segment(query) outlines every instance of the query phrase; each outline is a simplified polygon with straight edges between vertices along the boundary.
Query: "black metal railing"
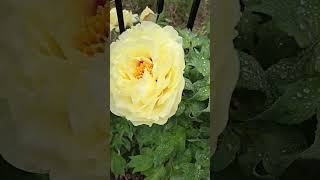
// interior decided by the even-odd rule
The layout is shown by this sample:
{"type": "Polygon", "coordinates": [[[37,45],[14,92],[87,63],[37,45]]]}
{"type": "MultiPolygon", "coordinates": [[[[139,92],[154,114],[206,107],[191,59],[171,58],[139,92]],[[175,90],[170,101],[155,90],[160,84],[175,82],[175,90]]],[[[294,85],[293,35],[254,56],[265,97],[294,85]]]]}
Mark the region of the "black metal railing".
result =
{"type": "Polygon", "coordinates": [[[200,1],[202,0],[194,0],[191,8],[188,21],[187,26],[188,29],[192,30],[194,25],[194,24],[197,14],[200,4],[200,1]]]}
{"type": "Polygon", "coordinates": [[[125,27],[124,23],[123,14],[122,1],[120,0],[115,0],[116,11],[117,11],[118,22],[120,33],[124,32],[125,31],[125,27]]]}
{"type": "MultiPolygon", "coordinates": [[[[200,5],[200,1],[202,0],[193,0],[193,3],[190,12],[188,20],[187,25],[186,27],[192,31],[197,14],[200,5]]],[[[125,27],[124,22],[123,15],[122,0],[115,0],[115,4],[117,13],[119,27],[120,33],[124,32],[125,31],[125,27]]],[[[164,0],[157,0],[157,9],[156,7],[157,15],[157,21],[159,17],[159,16],[162,12],[164,8],[164,0]]]]}

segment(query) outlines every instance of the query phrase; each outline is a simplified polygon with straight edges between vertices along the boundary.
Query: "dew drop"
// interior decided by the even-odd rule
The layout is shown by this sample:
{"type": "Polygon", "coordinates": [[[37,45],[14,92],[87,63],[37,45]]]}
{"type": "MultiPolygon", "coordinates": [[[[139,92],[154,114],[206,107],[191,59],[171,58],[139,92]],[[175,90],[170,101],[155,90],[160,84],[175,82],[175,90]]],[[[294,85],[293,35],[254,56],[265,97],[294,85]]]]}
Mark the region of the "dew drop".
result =
{"type": "Polygon", "coordinates": [[[306,93],[310,93],[310,89],[305,88],[304,90],[303,88],[303,92],[306,93]]]}
{"type": "Polygon", "coordinates": [[[247,71],[245,72],[249,71],[248,67],[243,67],[243,71],[247,71]]]}
{"type": "Polygon", "coordinates": [[[285,79],[287,76],[287,74],[285,73],[281,73],[280,76],[281,79],[285,79]]]}
{"type": "Polygon", "coordinates": [[[301,23],[299,26],[301,30],[305,30],[305,25],[301,23]]]}

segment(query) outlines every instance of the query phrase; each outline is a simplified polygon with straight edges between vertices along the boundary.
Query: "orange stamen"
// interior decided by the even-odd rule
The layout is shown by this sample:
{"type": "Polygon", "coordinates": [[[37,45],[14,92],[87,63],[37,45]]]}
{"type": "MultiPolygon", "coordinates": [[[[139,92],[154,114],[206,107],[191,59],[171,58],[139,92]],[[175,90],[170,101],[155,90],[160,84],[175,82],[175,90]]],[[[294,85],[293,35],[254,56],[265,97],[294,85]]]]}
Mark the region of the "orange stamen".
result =
{"type": "Polygon", "coordinates": [[[145,68],[149,73],[151,73],[153,68],[153,64],[152,63],[141,60],[140,59],[137,63],[134,75],[135,77],[135,78],[139,79],[143,77],[144,72],[145,68]]]}
{"type": "MultiPolygon", "coordinates": [[[[93,56],[94,54],[99,53],[101,52],[101,48],[105,42],[109,35],[108,33],[109,29],[109,25],[108,21],[109,17],[109,13],[108,9],[109,9],[106,5],[102,6],[99,4],[96,11],[96,15],[88,17],[86,19],[83,27],[76,36],[75,39],[75,47],[83,53],[89,56],[93,56]]],[[[101,3],[104,1],[97,1],[97,3],[101,3]]]]}

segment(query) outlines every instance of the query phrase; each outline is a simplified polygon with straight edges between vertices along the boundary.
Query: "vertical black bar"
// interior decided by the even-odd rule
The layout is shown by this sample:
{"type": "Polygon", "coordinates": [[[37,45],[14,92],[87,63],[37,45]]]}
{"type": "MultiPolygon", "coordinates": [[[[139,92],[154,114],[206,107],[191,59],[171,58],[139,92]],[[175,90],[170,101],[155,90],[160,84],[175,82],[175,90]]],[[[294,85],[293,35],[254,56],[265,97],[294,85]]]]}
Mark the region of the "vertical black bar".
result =
{"type": "Polygon", "coordinates": [[[196,18],[197,13],[199,8],[200,2],[202,0],[194,0],[192,6],[189,16],[187,27],[188,29],[192,30],[193,26],[194,26],[194,22],[196,18]]]}
{"type": "Polygon", "coordinates": [[[157,20],[155,21],[158,21],[159,16],[162,12],[164,7],[164,0],[157,0],[157,20]]]}
{"type": "Polygon", "coordinates": [[[118,23],[120,31],[120,33],[124,32],[125,30],[125,28],[123,16],[123,11],[122,4],[121,0],[115,0],[116,9],[117,11],[118,23]]]}

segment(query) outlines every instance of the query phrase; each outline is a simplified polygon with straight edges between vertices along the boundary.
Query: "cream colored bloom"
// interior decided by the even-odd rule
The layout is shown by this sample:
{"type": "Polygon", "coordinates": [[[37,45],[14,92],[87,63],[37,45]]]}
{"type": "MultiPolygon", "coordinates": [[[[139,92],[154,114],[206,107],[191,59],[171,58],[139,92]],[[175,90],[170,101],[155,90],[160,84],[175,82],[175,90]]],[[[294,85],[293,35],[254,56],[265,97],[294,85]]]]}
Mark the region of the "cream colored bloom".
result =
{"type": "Polygon", "coordinates": [[[144,21],[121,34],[118,41],[111,43],[110,72],[110,108],[113,113],[119,116],[123,116],[135,125],[145,124],[151,126],[153,123],[162,125],[166,123],[169,118],[175,114],[181,99],[185,83],[183,75],[185,66],[184,53],[182,46],[182,39],[174,28],[170,26],[162,28],[158,25],[152,22],[144,21]]]}
{"type": "Polygon", "coordinates": [[[157,17],[157,15],[147,6],[142,12],[140,16],[140,21],[150,21],[155,22],[157,17]]]}
{"type": "MultiPolygon", "coordinates": [[[[132,14],[132,12],[127,10],[123,10],[123,14],[124,24],[126,28],[133,26],[133,23],[137,22],[138,15],[136,14],[132,14]]],[[[118,18],[117,15],[116,8],[112,8],[110,11],[110,31],[113,31],[111,30],[116,29],[118,32],[119,30],[118,18]]]]}
{"type": "MultiPolygon", "coordinates": [[[[106,149],[107,141],[106,123],[104,114],[105,106],[99,92],[103,92],[103,85],[100,78],[105,70],[102,69],[103,59],[103,54],[89,53],[81,53],[79,49],[84,52],[89,48],[82,45],[97,41],[92,38],[99,34],[82,34],[86,39],[77,39],[77,49],[75,48],[74,39],[82,27],[82,20],[93,15],[92,10],[95,6],[95,0],[80,0],[75,3],[73,0],[65,0],[45,1],[41,0],[19,1],[6,0],[1,2],[0,8],[2,28],[0,38],[0,78],[2,85],[0,89],[0,104],[1,112],[0,125],[0,154],[10,163],[16,167],[26,171],[37,173],[49,173],[51,180],[105,180],[108,174],[107,165],[107,153],[106,149]],[[93,58],[88,58],[87,54],[91,54],[93,58]]],[[[93,28],[100,32],[105,27],[97,28],[93,28]]],[[[100,22],[95,23],[100,27],[100,22]]]]}

